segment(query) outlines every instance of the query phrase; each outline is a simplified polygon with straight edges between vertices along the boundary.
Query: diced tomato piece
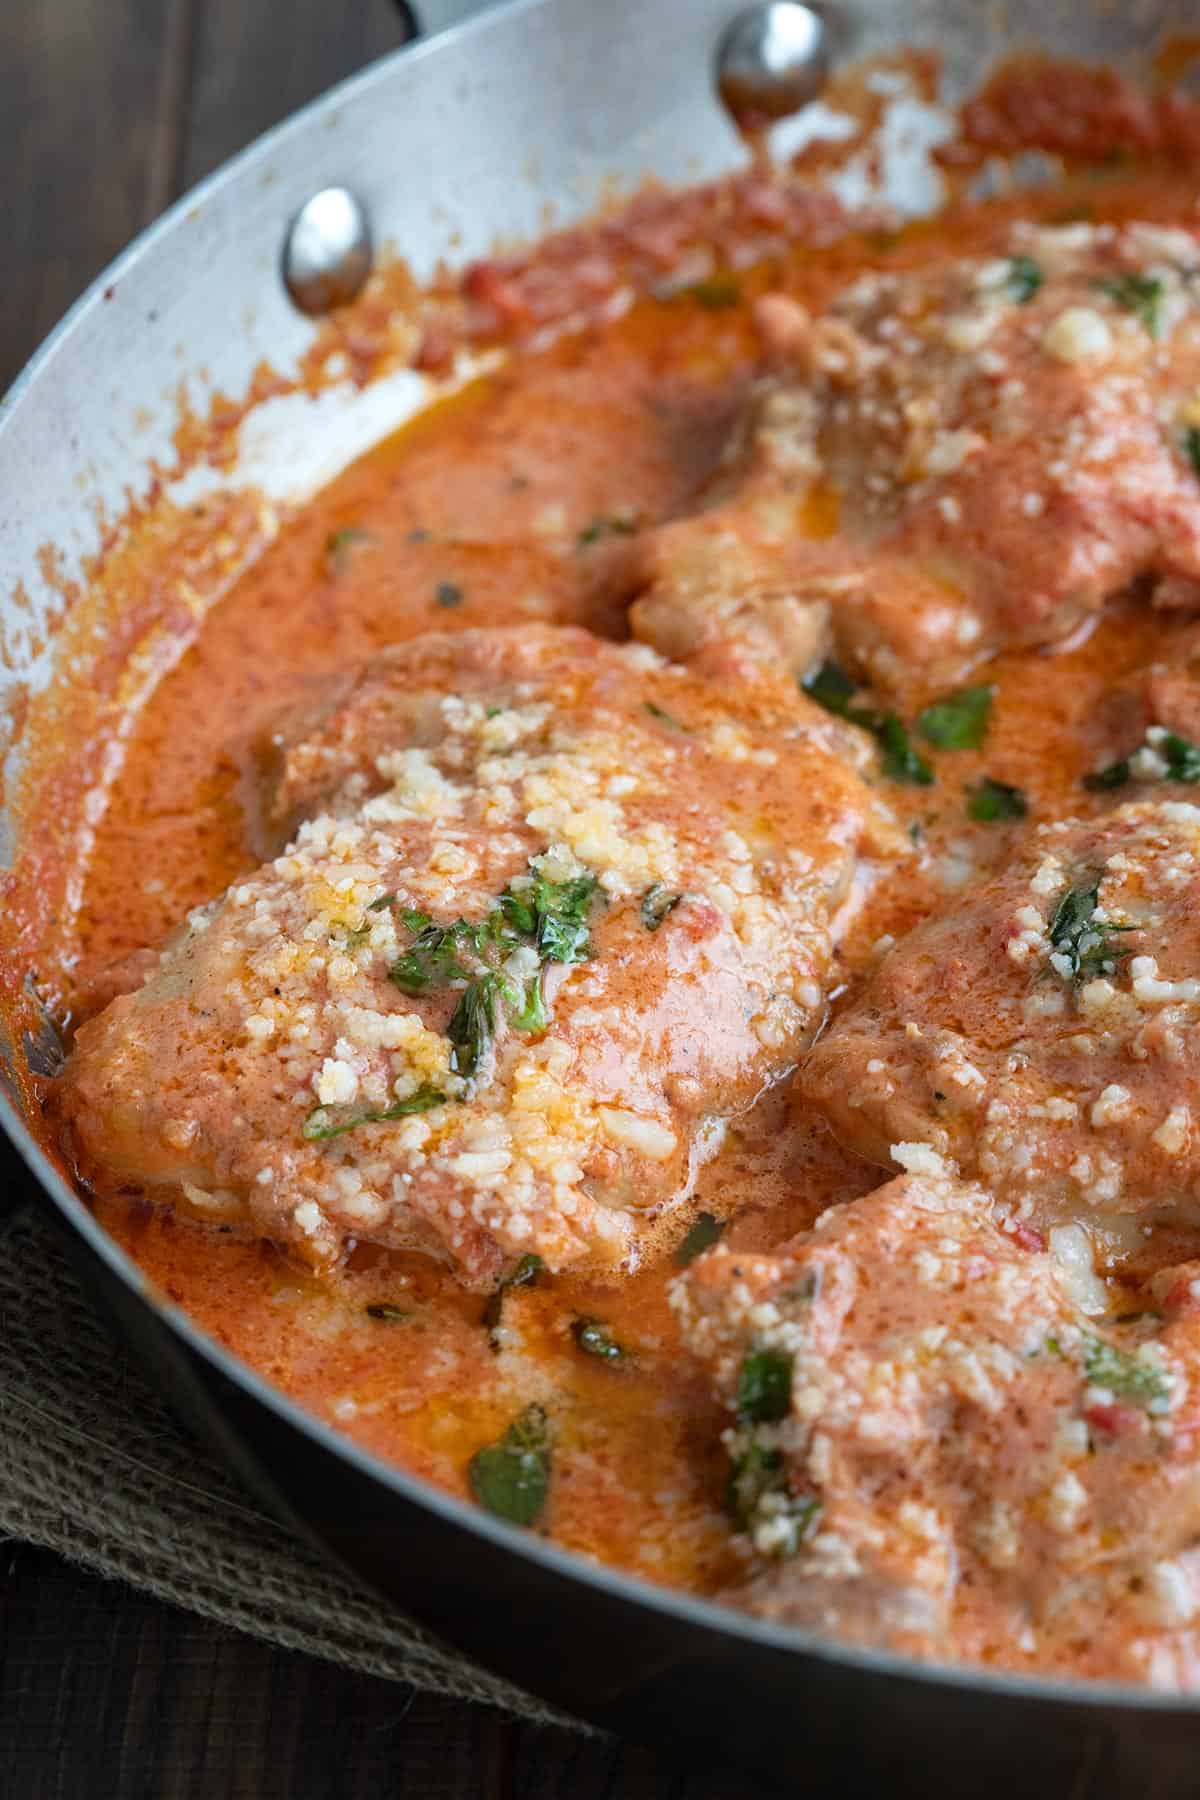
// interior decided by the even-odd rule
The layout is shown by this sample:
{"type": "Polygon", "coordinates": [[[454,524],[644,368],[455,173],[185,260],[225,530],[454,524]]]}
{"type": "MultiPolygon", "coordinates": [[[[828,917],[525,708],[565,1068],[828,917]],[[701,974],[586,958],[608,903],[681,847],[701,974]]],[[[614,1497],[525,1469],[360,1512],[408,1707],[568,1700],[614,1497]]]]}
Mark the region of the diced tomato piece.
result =
{"type": "Polygon", "coordinates": [[[1087,1406],[1082,1414],[1089,1425],[1111,1436],[1122,1436],[1137,1428],[1143,1416],[1137,1409],[1114,1402],[1087,1406]]]}

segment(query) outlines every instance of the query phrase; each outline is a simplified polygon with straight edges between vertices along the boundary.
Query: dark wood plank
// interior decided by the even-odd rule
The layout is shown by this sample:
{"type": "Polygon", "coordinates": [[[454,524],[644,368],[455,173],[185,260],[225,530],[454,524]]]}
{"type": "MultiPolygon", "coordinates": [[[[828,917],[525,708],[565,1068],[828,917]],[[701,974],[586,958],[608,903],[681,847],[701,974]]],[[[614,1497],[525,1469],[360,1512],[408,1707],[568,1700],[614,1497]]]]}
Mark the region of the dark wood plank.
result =
{"type": "Polygon", "coordinates": [[[5,171],[5,296],[0,311],[0,391],[6,388],[38,343],[85,285],[163,207],[179,177],[178,98],[186,83],[193,0],[44,0],[39,4],[0,5],[0,165],[5,171]]]}
{"type": "Polygon", "coordinates": [[[232,1633],[123,1589],[83,1575],[43,1551],[7,1545],[0,1573],[0,1793],[28,1800],[211,1800],[324,1800],[376,1800],[387,1794],[418,1795],[430,1800],[507,1800],[511,1726],[493,1712],[351,1673],[232,1633]]]}
{"type": "Polygon", "coordinates": [[[336,4],[261,5],[241,0],[206,0],[198,17],[182,180],[187,188],[288,113],[380,55],[402,44],[410,34],[406,9],[395,0],[337,0],[336,4]]]}
{"type": "Polygon", "coordinates": [[[648,1749],[611,1739],[599,1742],[566,1732],[526,1726],[516,1728],[512,1759],[509,1792],[520,1800],[765,1800],[758,1783],[728,1771],[705,1773],[686,1768],[675,1760],[648,1749]]]}

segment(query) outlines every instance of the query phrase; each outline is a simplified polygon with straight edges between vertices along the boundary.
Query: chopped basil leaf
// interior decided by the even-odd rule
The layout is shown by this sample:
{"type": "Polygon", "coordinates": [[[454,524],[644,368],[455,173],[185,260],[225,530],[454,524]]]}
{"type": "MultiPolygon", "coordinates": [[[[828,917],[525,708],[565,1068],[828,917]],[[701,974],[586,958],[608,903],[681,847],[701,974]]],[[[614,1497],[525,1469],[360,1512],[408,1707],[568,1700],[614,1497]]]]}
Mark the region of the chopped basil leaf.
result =
{"type": "Polygon", "coordinates": [[[641,921],[648,932],[656,932],[670,913],[679,905],[683,897],[680,892],[668,890],[663,883],[655,883],[643,895],[640,906],[641,921]]]}
{"type": "Polygon", "coordinates": [[[674,1260],[677,1266],[685,1267],[700,1254],[717,1243],[726,1229],[726,1222],[719,1220],[710,1213],[701,1211],[675,1251],[674,1260]]]}
{"type": "Polygon", "coordinates": [[[1084,1345],[1084,1375],[1090,1385],[1107,1389],[1116,1396],[1151,1412],[1169,1411],[1171,1388],[1169,1379],[1163,1370],[1097,1337],[1086,1337],[1084,1345]]]}
{"type": "Polygon", "coordinates": [[[934,780],[933,770],[912,746],[906,729],[894,712],[883,715],[861,714],[855,708],[847,715],[854,723],[861,723],[876,736],[882,755],[882,768],[885,775],[896,781],[919,785],[931,785],[934,780]]]}
{"type": "Polygon", "coordinates": [[[658,721],[677,731],[687,733],[689,728],[684,726],[664,709],[652,701],[643,702],[645,711],[658,721]]]}
{"type": "Polygon", "coordinates": [[[349,566],[355,544],[368,542],[370,534],[362,528],[347,526],[334,531],[326,538],[325,553],[336,575],[344,574],[349,566]]]}
{"type": "Polygon", "coordinates": [[[1178,734],[1169,732],[1152,747],[1167,764],[1167,779],[1191,784],[1200,781],[1200,748],[1178,734]]]}
{"type": "Polygon", "coordinates": [[[785,1417],[790,1407],[793,1366],[792,1355],[770,1349],[750,1353],[743,1362],[739,1375],[737,1395],[737,1417],[740,1424],[760,1424],[777,1422],[785,1417]]]}
{"type": "Polygon", "coordinates": [[[422,913],[406,912],[403,917],[406,926],[417,933],[413,944],[389,967],[389,979],[405,993],[415,995],[454,980],[469,979],[473,971],[462,960],[464,954],[479,949],[479,928],[460,918],[445,927],[433,924],[422,913]]]}
{"type": "Polygon", "coordinates": [[[1094,920],[1101,877],[1093,875],[1067,890],[1058,904],[1049,926],[1049,938],[1056,953],[1067,961],[1069,972],[1073,980],[1088,979],[1111,970],[1127,952],[1116,950],[1109,942],[1110,937],[1133,928],[1094,920]]]}
{"type": "Polygon", "coordinates": [[[461,604],[464,598],[464,590],[455,584],[446,581],[438,582],[435,592],[435,603],[441,608],[454,608],[461,604]]]}
{"type": "Polygon", "coordinates": [[[510,1290],[536,1284],[545,1270],[545,1264],[542,1258],[534,1253],[526,1253],[519,1260],[510,1274],[503,1278],[487,1302],[480,1321],[488,1333],[491,1346],[495,1351],[501,1347],[497,1335],[502,1316],[505,1296],[510,1290]]]}
{"type": "Polygon", "coordinates": [[[365,1309],[366,1315],[373,1320],[395,1324],[407,1322],[412,1315],[408,1312],[390,1303],[375,1303],[368,1305],[365,1309]]]}
{"type": "Polygon", "coordinates": [[[527,1527],[535,1523],[545,1506],[550,1474],[550,1446],[545,1409],[534,1403],[514,1420],[497,1442],[476,1452],[468,1465],[469,1484],[478,1503],[491,1513],[514,1524],[527,1527]]]}
{"type": "Polygon", "coordinates": [[[967,813],[973,821],[986,823],[1024,818],[1028,811],[1027,799],[1021,789],[984,775],[978,783],[968,788],[967,813]]]}
{"type": "Polygon", "coordinates": [[[588,1318],[578,1318],[572,1326],[572,1334],[579,1348],[588,1354],[604,1359],[617,1361],[625,1358],[626,1352],[612,1337],[607,1326],[600,1321],[588,1318]]]}
{"type": "Polygon", "coordinates": [[[778,1491],[783,1479],[783,1460],[779,1451],[752,1442],[746,1452],[734,1463],[727,1492],[728,1510],[742,1529],[749,1529],[759,1504],[766,1494],[778,1491]]]}
{"type": "Polygon", "coordinates": [[[822,1510],[821,1500],[814,1494],[793,1495],[788,1488],[783,1457],[778,1450],[753,1442],[733,1466],[727,1493],[728,1509],[741,1529],[749,1532],[761,1518],[783,1522],[787,1529],[775,1531],[773,1554],[780,1557],[794,1554],[816,1529],[822,1510]],[[771,1503],[769,1509],[763,1505],[768,1499],[771,1503]]]}
{"type": "Polygon", "coordinates": [[[577,534],[577,546],[587,547],[609,536],[626,536],[635,534],[639,528],[636,520],[618,515],[596,515],[577,534]]]}
{"type": "Polygon", "coordinates": [[[1193,471],[1200,475],[1200,427],[1190,426],[1185,429],[1183,436],[1183,445],[1184,453],[1193,471]]]}
{"type": "Polygon", "coordinates": [[[597,878],[589,873],[557,884],[539,874],[534,881],[533,902],[536,914],[536,946],[543,962],[575,963],[586,959],[589,952],[589,930],[587,915],[597,891],[597,878]]]}
{"type": "Polygon", "coordinates": [[[883,773],[891,779],[921,785],[929,785],[935,780],[932,769],[912,746],[905,726],[895,713],[880,714],[868,708],[850,705],[856,685],[839,665],[828,660],[801,682],[802,690],[816,703],[828,711],[857,725],[875,737],[881,751],[883,773]]]}
{"type": "Polygon", "coordinates": [[[831,661],[825,661],[801,682],[802,690],[817,704],[839,716],[845,716],[857,685],[839,665],[831,661]]]}
{"type": "MultiPolygon", "coordinates": [[[[1200,748],[1177,733],[1164,732],[1152,742],[1147,741],[1145,749],[1160,759],[1165,766],[1162,778],[1192,785],[1200,780],[1200,748]]],[[[1092,791],[1105,791],[1117,788],[1138,777],[1132,757],[1126,757],[1084,777],[1083,786],[1092,791]]]]}
{"type": "Polygon", "coordinates": [[[497,1025],[497,982],[495,976],[489,974],[471,983],[464,989],[447,1026],[447,1035],[453,1047],[453,1066],[456,1073],[468,1078],[474,1075],[490,1050],[497,1025]]]}
{"type": "Polygon", "coordinates": [[[545,1031],[548,1025],[548,1016],[545,1009],[540,972],[531,977],[522,991],[517,983],[506,983],[504,992],[510,1006],[511,1023],[515,1029],[525,1033],[539,1034],[545,1031]]]}
{"type": "Polygon", "coordinates": [[[994,688],[990,685],[981,685],[960,690],[925,708],[918,717],[918,728],[930,744],[943,749],[971,749],[980,747],[986,734],[994,688]]]}
{"type": "Polygon", "coordinates": [[[715,274],[680,290],[684,296],[693,300],[707,310],[714,311],[727,309],[737,305],[741,297],[741,287],[736,278],[728,274],[715,274]]]}
{"type": "Polygon", "coordinates": [[[590,873],[555,882],[530,867],[532,874],[499,895],[489,916],[475,924],[461,917],[446,926],[436,925],[422,912],[407,909],[400,915],[415,939],[389,968],[389,978],[404,992],[415,996],[454,982],[466,982],[446,1030],[454,1048],[454,1071],[469,1078],[476,1073],[505,1017],[518,1031],[543,1032],[548,1023],[539,973],[523,983],[503,972],[496,964],[524,940],[532,939],[540,964],[582,962],[590,953],[589,911],[599,885],[590,873]]]}
{"type": "Polygon", "coordinates": [[[320,1141],[337,1137],[364,1124],[389,1122],[422,1113],[444,1103],[444,1093],[424,1085],[412,1094],[384,1109],[367,1111],[349,1118],[339,1118],[335,1108],[320,1104],[309,1112],[301,1128],[301,1136],[308,1141],[320,1141]]]}
{"type": "Polygon", "coordinates": [[[1162,324],[1161,308],[1165,293],[1164,284],[1160,278],[1137,273],[1129,273],[1102,279],[1096,284],[1104,293],[1118,304],[1135,315],[1152,338],[1158,338],[1162,324]]]}
{"type": "Polygon", "coordinates": [[[1010,257],[1006,285],[1011,296],[1019,304],[1028,304],[1043,284],[1044,274],[1040,266],[1030,257],[1023,255],[1010,257]]]}
{"type": "Polygon", "coordinates": [[[368,913],[382,911],[394,906],[396,898],[395,893],[389,892],[378,897],[365,908],[368,913]]]}
{"type": "Polygon", "coordinates": [[[1126,784],[1131,778],[1131,766],[1129,758],[1123,758],[1083,777],[1083,786],[1090,791],[1106,791],[1118,788],[1126,784]]]}

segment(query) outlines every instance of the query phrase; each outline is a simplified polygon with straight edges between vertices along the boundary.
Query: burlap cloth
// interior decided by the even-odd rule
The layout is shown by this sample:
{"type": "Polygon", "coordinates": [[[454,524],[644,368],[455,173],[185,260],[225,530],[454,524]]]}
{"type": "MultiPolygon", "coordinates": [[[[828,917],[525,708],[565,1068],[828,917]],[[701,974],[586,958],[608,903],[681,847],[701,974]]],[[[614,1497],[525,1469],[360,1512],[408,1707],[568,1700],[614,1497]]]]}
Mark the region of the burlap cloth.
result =
{"type": "Polygon", "coordinates": [[[457,1655],[279,1527],[209,1454],[181,1429],[85,1299],[64,1256],[56,1229],[30,1209],[0,1225],[0,1534],[55,1550],[77,1564],[274,1643],[420,1688],[500,1706],[531,1721],[585,1728],[457,1655]]]}

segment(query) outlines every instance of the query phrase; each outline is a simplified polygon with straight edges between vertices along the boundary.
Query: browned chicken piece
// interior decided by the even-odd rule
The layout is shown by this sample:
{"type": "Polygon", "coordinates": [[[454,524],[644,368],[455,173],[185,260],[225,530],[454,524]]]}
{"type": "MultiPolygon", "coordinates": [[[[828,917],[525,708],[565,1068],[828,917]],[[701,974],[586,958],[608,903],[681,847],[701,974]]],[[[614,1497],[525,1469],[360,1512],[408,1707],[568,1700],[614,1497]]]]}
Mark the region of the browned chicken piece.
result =
{"type": "Polygon", "coordinates": [[[1035,829],[1000,872],[904,939],[887,955],[861,995],[821,1039],[800,1075],[800,1093],[823,1109],[844,1141],[881,1164],[897,1161],[896,1146],[927,1145],[988,1186],[997,1199],[1039,1227],[1080,1218],[1115,1250],[1140,1232],[1139,1215],[1165,1215],[1200,1225],[1200,1118],[1196,1113],[1193,1072],[1200,1052],[1200,807],[1169,800],[1130,804],[1089,822],[1070,821],[1035,829]]]}
{"type": "Polygon", "coordinates": [[[908,679],[951,680],[988,653],[1064,639],[1116,592],[1145,577],[1158,605],[1195,608],[1200,593],[1200,241],[1183,230],[1135,223],[1127,226],[1014,227],[1006,256],[941,263],[911,273],[873,273],[856,281],[820,319],[782,294],[763,298],[759,317],[772,362],[703,512],[654,533],[648,551],[647,592],[632,609],[636,634],[719,666],[733,654],[803,674],[828,624],[838,653],[876,684],[894,688],[908,679]],[[739,566],[754,571],[739,596],[739,566]]]}
{"type": "Polygon", "coordinates": [[[1158,1302],[1166,1316],[1118,1325],[1080,1303],[1072,1268],[1029,1239],[979,1188],[950,1179],[926,1150],[909,1173],[863,1199],[836,1207],[774,1256],[719,1248],[697,1260],[672,1295],[690,1345],[710,1367],[718,1396],[729,1410],[730,1499],[744,1536],[746,1581],[722,1597],[766,1618],[923,1656],[1014,1661],[1014,1649],[1034,1666],[1067,1657],[1078,1671],[1194,1688],[1200,1679],[1200,1468],[1197,1463],[1200,1290],[1196,1265],[1165,1271],[1158,1302]]]}
{"type": "Polygon", "coordinates": [[[610,646],[580,630],[540,628],[436,635],[400,645],[347,682],[322,724],[285,752],[277,811],[304,818],[289,848],[187,920],[142,986],[81,1028],[55,1098],[80,1160],[161,1201],[247,1227],[326,1265],[354,1238],[428,1250],[451,1261],[467,1285],[490,1286],[512,1256],[534,1251],[554,1269],[581,1262],[628,1268],[668,1207],[683,1201],[723,1125],[796,1061],[819,1018],[834,941],[859,889],[859,854],[890,856],[897,836],[854,767],[855,746],[837,722],[747,689],[728,696],[641,646],[610,646]]]}

